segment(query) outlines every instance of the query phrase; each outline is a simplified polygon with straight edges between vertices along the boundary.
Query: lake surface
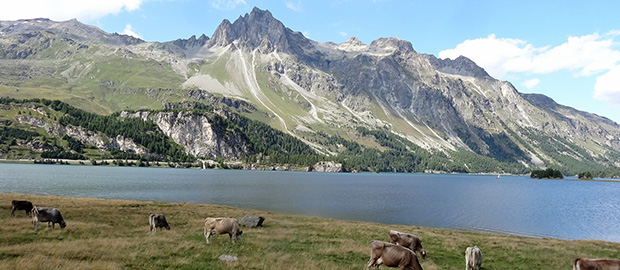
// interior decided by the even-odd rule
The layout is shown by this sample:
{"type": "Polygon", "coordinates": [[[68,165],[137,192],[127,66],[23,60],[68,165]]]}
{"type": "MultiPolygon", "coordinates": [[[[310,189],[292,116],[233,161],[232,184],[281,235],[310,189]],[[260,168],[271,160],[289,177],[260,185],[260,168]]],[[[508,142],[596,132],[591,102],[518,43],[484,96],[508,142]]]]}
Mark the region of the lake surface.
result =
{"type": "Polygon", "coordinates": [[[568,239],[595,239],[620,242],[620,182],[535,180],[522,176],[504,176],[498,180],[495,176],[371,173],[359,174],[186,169],[18,164],[0,164],[0,192],[29,194],[200,203],[227,205],[242,208],[344,220],[366,221],[390,224],[400,224],[462,230],[493,232],[529,236],[568,239]]]}

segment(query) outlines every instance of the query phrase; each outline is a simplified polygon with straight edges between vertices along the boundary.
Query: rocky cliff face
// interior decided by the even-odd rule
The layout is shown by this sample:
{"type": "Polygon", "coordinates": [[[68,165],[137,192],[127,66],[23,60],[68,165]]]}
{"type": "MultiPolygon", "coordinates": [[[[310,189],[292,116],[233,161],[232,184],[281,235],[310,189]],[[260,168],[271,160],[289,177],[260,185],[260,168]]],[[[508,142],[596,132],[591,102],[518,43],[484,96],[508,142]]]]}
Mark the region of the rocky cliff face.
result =
{"type": "Polygon", "coordinates": [[[30,126],[43,128],[49,134],[60,137],[67,135],[79,141],[85,145],[92,145],[98,148],[106,151],[115,150],[119,150],[124,152],[133,153],[146,157],[152,154],[147,151],[143,146],[137,144],[130,139],[119,136],[112,138],[102,134],[84,129],[80,127],[68,126],[64,126],[54,122],[46,122],[43,118],[23,115],[16,117],[16,120],[23,124],[26,124],[30,126]]]}
{"type": "Polygon", "coordinates": [[[154,113],[145,111],[132,113],[125,112],[121,113],[121,117],[135,117],[140,119],[153,121],[166,135],[170,137],[177,143],[185,147],[187,153],[191,154],[197,157],[211,158],[238,159],[252,153],[249,143],[243,135],[233,130],[228,130],[225,126],[214,124],[213,118],[206,115],[188,111],[172,112],[162,112],[154,113]]]}

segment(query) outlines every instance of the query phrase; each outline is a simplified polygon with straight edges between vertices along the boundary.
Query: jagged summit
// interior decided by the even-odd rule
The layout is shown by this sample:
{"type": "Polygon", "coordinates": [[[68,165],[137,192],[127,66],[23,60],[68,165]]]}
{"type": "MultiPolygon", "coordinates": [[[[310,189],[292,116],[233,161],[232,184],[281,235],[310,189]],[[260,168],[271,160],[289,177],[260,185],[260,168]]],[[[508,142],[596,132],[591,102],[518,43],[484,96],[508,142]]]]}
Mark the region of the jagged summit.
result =
{"type": "Polygon", "coordinates": [[[458,75],[469,76],[480,78],[493,79],[485,70],[470,59],[464,56],[460,56],[453,60],[448,58],[444,59],[439,59],[433,55],[425,54],[424,56],[428,59],[432,66],[438,70],[445,73],[458,75]]]}
{"type": "Polygon", "coordinates": [[[195,35],[193,35],[188,39],[179,39],[175,40],[171,43],[182,48],[186,49],[190,47],[201,47],[205,45],[209,39],[205,34],[202,34],[197,40],[195,35]]]}
{"type": "Polygon", "coordinates": [[[338,45],[337,47],[339,50],[348,51],[360,51],[364,50],[368,48],[368,46],[362,42],[356,37],[351,37],[346,41],[338,45]]]}
{"type": "Polygon", "coordinates": [[[239,48],[246,50],[251,50],[258,49],[262,52],[267,52],[278,51],[290,53],[304,53],[303,47],[310,47],[310,41],[300,33],[285,27],[283,23],[273,17],[271,12],[254,7],[251,13],[241,16],[233,23],[225,19],[217,28],[211,38],[207,43],[208,46],[226,46],[233,44],[239,48]]]}

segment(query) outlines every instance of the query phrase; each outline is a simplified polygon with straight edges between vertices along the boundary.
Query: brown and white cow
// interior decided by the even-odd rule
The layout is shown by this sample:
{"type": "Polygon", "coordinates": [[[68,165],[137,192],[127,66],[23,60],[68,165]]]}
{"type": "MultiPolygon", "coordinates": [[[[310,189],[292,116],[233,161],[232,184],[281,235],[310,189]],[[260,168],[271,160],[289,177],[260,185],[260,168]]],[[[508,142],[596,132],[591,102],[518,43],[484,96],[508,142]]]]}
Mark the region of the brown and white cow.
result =
{"type": "Polygon", "coordinates": [[[48,222],[48,228],[51,222],[52,228],[54,228],[57,222],[60,226],[61,230],[66,227],[66,223],[63,218],[59,210],[55,208],[45,207],[38,207],[34,206],[32,210],[33,221],[35,233],[38,229],[38,224],[41,222],[48,222]]]}
{"type": "Polygon", "coordinates": [[[12,208],[10,216],[14,216],[14,212],[17,210],[24,210],[26,214],[26,215],[31,214],[32,208],[33,210],[33,205],[30,201],[16,200],[12,200],[12,208]]]}
{"type": "Polygon", "coordinates": [[[236,219],[230,218],[206,218],[205,223],[204,234],[206,239],[206,243],[209,244],[210,242],[210,237],[213,233],[222,234],[228,234],[232,243],[241,241],[241,236],[243,232],[240,229],[239,225],[236,219]]]}
{"type": "Polygon", "coordinates": [[[573,270],[620,270],[620,260],[614,259],[596,259],[576,258],[573,262],[573,270]]]}
{"type": "Polygon", "coordinates": [[[165,228],[170,231],[170,227],[166,220],[164,215],[162,214],[150,214],[149,217],[149,231],[150,229],[152,235],[156,233],[157,228],[165,228]]]}
{"type": "Polygon", "coordinates": [[[377,270],[381,264],[383,264],[389,267],[397,267],[403,270],[407,269],[422,270],[422,268],[415,253],[409,249],[403,247],[398,245],[376,240],[373,240],[370,245],[371,249],[371,254],[366,269],[368,270],[373,265],[377,270]]]}
{"type": "Polygon", "coordinates": [[[423,260],[425,258],[427,253],[423,248],[420,240],[417,236],[410,234],[392,230],[389,231],[390,241],[392,244],[396,244],[408,248],[418,255],[419,254],[423,260]]]}
{"type": "Polygon", "coordinates": [[[465,254],[466,266],[466,270],[472,269],[479,270],[482,262],[482,254],[480,249],[476,246],[472,247],[467,247],[465,254]]]}

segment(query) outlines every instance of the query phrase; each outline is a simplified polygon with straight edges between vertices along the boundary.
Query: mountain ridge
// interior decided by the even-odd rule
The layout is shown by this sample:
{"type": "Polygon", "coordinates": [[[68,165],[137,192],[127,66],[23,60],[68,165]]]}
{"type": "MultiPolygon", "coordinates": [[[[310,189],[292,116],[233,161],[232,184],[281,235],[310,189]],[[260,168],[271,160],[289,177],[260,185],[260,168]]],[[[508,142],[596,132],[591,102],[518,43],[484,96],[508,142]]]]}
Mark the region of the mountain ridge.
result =
{"type": "MultiPolygon", "coordinates": [[[[558,104],[541,95],[522,94],[510,82],[495,80],[483,69],[467,58],[442,59],[415,51],[411,42],[395,38],[380,38],[367,45],[354,38],[339,44],[315,42],[288,28],[268,11],[255,8],[232,22],[224,19],[210,38],[205,35],[165,42],[101,43],[101,39],[93,38],[94,42],[66,38],[51,46],[40,46],[39,38],[22,33],[20,37],[26,41],[20,51],[12,47],[10,38],[0,37],[0,66],[8,68],[0,73],[0,94],[18,97],[32,92],[53,93],[65,100],[74,100],[75,104],[82,102],[110,111],[126,109],[161,108],[166,104],[185,101],[212,102],[204,93],[242,101],[253,106],[260,113],[244,112],[248,116],[266,123],[300,139],[320,152],[336,154],[339,149],[321,143],[328,138],[321,134],[334,135],[361,142],[366,147],[378,147],[376,142],[360,135],[359,127],[384,130],[402,137],[429,151],[449,155],[462,150],[486,157],[532,167],[558,166],[583,168],[589,166],[620,166],[620,126],[609,119],[558,104]],[[20,56],[25,69],[12,68],[12,51],[25,52],[20,56]],[[49,87],[47,81],[55,81],[59,87],[49,87]],[[28,68],[32,70],[42,69],[41,73],[25,72],[28,68]]],[[[56,38],[56,34],[49,34],[48,40],[56,38]]]]}

